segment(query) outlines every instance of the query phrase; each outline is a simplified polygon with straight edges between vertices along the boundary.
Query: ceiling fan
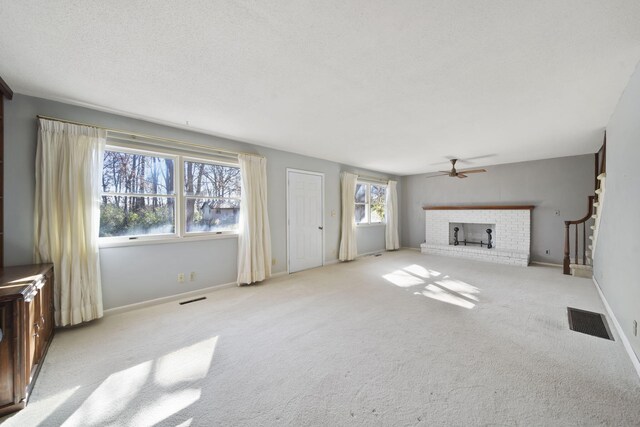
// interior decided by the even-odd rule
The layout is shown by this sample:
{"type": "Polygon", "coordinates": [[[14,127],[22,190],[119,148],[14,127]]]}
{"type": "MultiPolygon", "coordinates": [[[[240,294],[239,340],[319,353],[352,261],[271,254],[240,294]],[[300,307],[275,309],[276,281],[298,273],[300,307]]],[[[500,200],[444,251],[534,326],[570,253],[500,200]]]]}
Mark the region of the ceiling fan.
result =
{"type": "Polygon", "coordinates": [[[475,169],[459,170],[461,171],[456,170],[455,165],[458,159],[449,159],[452,165],[452,169],[449,171],[438,171],[442,173],[438,175],[428,176],[427,178],[442,176],[446,175],[450,177],[467,178],[467,174],[476,173],[482,173],[487,171],[484,169],[475,169]]]}

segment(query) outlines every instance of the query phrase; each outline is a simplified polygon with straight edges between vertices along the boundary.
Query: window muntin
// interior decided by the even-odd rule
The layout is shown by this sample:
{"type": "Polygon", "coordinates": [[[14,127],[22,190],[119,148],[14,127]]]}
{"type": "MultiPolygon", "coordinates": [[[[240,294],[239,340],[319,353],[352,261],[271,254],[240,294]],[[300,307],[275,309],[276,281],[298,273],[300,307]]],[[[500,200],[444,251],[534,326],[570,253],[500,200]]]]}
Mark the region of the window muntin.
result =
{"type": "Polygon", "coordinates": [[[189,159],[184,161],[183,167],[184,171],[185,221],[185,233],[197,233],[234,231],[238,229],[241,190],[240,171],[238,167],[214,163],[207,161],[189,159]]]}
{"type": "Polygon", "coordinates": [[[172,235],[176,235],[176,208],[175,181],[175,157],[146,152],[113,148],[109,147],[104,153],[103,166],[99,237],[122,237],[172,235]]]}
{"type": "Polygon", "coordinates": [[[356,185],[355,200],[355,216],[356,224],[376,224],[384,222],[386,207],[386,185],[375,184],[364,182],[358,182],[356,185]]]}

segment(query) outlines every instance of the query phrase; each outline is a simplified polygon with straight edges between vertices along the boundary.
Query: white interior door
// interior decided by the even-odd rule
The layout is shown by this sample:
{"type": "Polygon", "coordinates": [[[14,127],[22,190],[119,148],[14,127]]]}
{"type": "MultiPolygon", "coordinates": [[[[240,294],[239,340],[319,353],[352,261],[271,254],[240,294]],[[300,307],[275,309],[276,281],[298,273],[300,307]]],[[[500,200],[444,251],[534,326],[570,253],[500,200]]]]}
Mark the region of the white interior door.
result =
{"type": "Polygon", "coordinates": [[[288,170],[288,243],[289,269],[290,273],[311,268],[322,266],[324,258],[323,251],[324,230],[323,211],[323,175],[309,172],[288,170]]]}

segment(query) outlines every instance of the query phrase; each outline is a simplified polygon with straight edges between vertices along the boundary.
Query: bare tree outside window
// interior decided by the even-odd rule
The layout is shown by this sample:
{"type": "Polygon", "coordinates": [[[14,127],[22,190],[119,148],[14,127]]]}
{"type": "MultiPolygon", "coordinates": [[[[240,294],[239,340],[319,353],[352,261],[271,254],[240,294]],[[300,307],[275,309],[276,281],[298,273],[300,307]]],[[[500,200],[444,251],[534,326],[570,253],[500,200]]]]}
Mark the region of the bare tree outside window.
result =
{"type": "Polygon", "coordinates": [[[371,223],[378,223],[383,222],[385,218],[386,202],[386,186],[376,185],[371,184],[370,189],[371,219],[371,223]]]}
{"type": "Polygon", "coordinates": [[[240,168],[232,166],[194,161],[184,161],[184,168],[185,173],[184,180],[185,185],[184,192],[186,200],[186,231],[190,233],[195,232],[216,232],[236,230],[238,226],[239,218],[241,188],[240,183],[240,168]]]}
{"type": "Polygon", "coordinates": [[[171,234],[175,232],[174,160],[150,155],[106,150],[104,154],[104,162],[102,180],[102,198],[100,220],[100,237],[129,236],[152,234],[171,234]]]}
{"type": "Polygon", "coordinates": [[[384,222],[386,207],[386,186],[360,182],[356,184],[355,201],[355,216],[356,224],[372,224],[384,222]]]}
{"type": "Polygon", "coordinates": [[[232,232],[238,230],[241,189],[241,176],[239,167],[213,161],[189,159],[179,155],[164,154],[109,146],[104,154],[100,223],[100,237],[108,238],[127,237],[131,238],[159,236],[180,236],[184,233],[211,233],[216,234],[232,232]],[[183,224],[178,224],[177,218],[181,218],[183,224]]]}

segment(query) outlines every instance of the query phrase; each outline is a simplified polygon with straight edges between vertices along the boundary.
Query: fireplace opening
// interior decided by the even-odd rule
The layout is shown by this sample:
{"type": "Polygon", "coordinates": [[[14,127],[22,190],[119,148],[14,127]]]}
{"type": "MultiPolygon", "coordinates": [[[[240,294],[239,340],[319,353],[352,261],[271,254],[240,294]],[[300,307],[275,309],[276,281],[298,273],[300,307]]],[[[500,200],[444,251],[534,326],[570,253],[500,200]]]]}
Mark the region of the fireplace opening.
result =
{"type": "Polygon", "coordinates": [[[465,246],[474,245],[489,249],[495,248],[495,224],[469,223],[453,223],[449,222],[449,245],[460,246],[465,246]]]}

